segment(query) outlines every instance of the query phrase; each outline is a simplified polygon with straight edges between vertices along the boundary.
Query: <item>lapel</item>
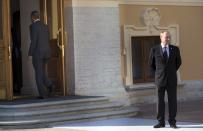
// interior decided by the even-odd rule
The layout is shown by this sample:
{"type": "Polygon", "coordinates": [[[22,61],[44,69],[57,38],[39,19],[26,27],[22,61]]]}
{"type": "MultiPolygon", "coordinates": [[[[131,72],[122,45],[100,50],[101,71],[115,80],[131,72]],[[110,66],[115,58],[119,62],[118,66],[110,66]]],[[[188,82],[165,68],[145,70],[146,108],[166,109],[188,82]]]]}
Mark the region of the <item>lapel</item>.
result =
{"type": "Polygon", "coordinates": [[[174,51],[173,46],[169,45],[169,56],[168,63],[170,61],[174,53],[174,51]]]}
{"type": "MultiPolygon", "coordinates": [[[[170,61],[174,52],[173,48],[174,47],[169,44],[169,56],[168,60],[166,64],[170,61]]],[[[160,44],[159,49],[159,51],[162,58],[162,61],[164,61],[163,54],[162,46],[160,44]]]]}
{"type": "Polygon", "coordinates": [[[159,47],[160,56],[161,54],[162,58],[163,60],[163,52],[161,44],[159,47]]]}
{"type": "Polygon", "coordinates": [[[162,46],[160,44],[159,49],[159,51],[162,58],[162,61],[164,61],[163,52],[162,46]]]}

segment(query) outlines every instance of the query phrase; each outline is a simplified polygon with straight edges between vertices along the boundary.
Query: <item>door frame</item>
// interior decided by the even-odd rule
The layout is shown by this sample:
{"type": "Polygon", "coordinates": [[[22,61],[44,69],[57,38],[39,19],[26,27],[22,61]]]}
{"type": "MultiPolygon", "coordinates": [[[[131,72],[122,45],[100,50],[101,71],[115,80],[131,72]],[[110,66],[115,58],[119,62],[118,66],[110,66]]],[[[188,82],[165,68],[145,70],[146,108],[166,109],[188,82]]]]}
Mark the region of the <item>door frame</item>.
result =
{"type": "MultiPolygon", "coordinates": [[[[4,100],[13,100],[14,96],[13,95],[13,87],[12,68],[12,61],[11,42],[11,22],[10,15],[11,17],[10,10],[10,0],[2,0],[2,14],[3,20],[2,18],[3,30],[3,43],[5,44],[0,45],[3,47],[0,47],[5,49],[5,59],[6,77],[5,75],[6,83],[6,95],[4,100]]],[[[67,93],[65,78],[66,78],[65,75],[65,51],[64,51],[66,39],[65,35],[64,16],[64,0],[57,0],[58,4],[58,22],[59,30],[58,37],[59,35],[58,42],[59,43],[58,45],[61,51],[60,54],[60,61],[62,66],[60,72],[61,76],[60,77],[61,84],[63,91],[62,90],[63,96],[65,96],[69,93],[67,93]]],[[[47,22],[47,13],[45,9],[46,9],[46,4],[45,4],[47,0],[40,0],[40,12],[43,11],[43,13],[40,13],[44,16],[42,17],[45,23],[47,22]]]]}
{"type": "Polygon", "coordinates": [[[4,78],[5,76],[6,86],[6,95],[5,100],[13,100],[13,89],[12,70],[12,66],[11,43],[11,27],[10,22],[11,24],[10,17],[10,0],[2,0],[2,17],[3,35],[3,43],[4,44],[0,45],[1,46],[3,47],[0,47],[4,49],[4,53],[5,57],[4,56],[5,66],[5,70],[6,72],[4,78]]]}

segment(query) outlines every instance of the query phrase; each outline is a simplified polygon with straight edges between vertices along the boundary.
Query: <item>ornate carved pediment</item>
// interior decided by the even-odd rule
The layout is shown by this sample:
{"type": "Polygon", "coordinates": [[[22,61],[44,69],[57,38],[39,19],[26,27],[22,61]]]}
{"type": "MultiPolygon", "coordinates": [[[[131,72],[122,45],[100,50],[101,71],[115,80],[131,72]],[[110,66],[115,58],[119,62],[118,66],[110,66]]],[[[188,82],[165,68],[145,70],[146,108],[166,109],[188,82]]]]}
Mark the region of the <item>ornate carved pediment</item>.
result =
{"type": "Polygon", "coordinates": [[[141,20],[144,25],[145,26],[146,26],[151,33],[157,29],[158,28],[159,28],[161,17],[160,13],[158,9],[159,8],[146,8],[141,14],[141,20]]]}
{"type": "Polygon", "coordinates": [[[143,13],[141,18],[142,18],[143,23],[144,21],[145,26],[159,26],[161,17],[160,13],[158,9],[159,8],[148,8],[146,9],[145,9],[143,13]]]}

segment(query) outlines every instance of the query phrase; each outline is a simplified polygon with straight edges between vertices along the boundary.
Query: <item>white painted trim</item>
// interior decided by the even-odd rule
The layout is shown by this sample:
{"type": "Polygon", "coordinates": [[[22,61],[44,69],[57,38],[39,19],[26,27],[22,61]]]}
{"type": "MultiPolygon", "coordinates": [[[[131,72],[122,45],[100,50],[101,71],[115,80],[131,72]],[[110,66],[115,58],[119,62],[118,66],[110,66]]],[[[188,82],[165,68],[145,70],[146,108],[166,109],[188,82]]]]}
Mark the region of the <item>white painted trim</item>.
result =
{"type": "Polygon", "coordinates": [[[203,6],[203,0],[118,0],[119,2],[119,4],[128,4],[143,5],[166,5],[181,6],[203,6]]]}
{"type": "Polygon", "coordinates": [[[73,7],[118,7],[119,5],[118,0],[73,0],[73,7]]]}
{"type": "Polygon", "coordinates": [[[73,0],[72,3],[73,7],[118,7],[120,3],[121,4],[125,4],[142,5],[164,5],[181,6],[203,6],[203,0],[73,0]]]}

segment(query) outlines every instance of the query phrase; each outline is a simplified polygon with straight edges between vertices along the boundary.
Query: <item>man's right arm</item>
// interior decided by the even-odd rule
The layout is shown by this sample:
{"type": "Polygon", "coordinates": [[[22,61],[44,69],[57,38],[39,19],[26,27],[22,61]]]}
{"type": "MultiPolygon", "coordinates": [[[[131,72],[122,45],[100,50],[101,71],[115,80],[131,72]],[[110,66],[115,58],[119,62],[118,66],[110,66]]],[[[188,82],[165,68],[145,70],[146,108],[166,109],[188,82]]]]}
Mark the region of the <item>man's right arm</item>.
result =
{"type": "Polygon", "coordinates": [[[148,62],[150,67],[152,71],[155,71],[156,70],[155,61],[154,52],[154,48],[151,48],[149,57],[149,61],[148,62]]]}
{"type": "Polygon", "coordinates": [[[30,36],[31,42],[29,51],[28,55],[31,56],[33,56],[33,52],[35,51],[37,44],[37,28],[34,28],[32,24],[30,27],[30,36]]]}

